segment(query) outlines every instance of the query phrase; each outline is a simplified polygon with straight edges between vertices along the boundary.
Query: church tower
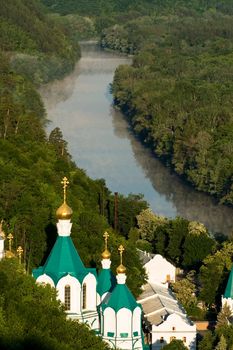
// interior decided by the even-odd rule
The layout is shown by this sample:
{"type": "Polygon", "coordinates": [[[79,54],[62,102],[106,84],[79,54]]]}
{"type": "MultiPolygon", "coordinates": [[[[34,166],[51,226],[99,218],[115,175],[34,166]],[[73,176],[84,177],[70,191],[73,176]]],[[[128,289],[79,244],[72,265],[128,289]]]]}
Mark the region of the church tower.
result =
{"type": "Polygon", "coordinates": [[[109,236],[108,232],[105,232],[103,236],[105,241],[105,249],[102,254],[102,261],[101,259],[102,269],[98,276],[97,292],[98,298],[98,304],[100,304],[108,294],[108,293],[112,291],[116,284],[116,279],[112,272],[110,268],[111,264],[111,254],[108,249],[108,240],[109,236]]]}
{"type": "Polygon", "coordinates": [[[66,177],[64,177],[62,182],[63,188],[63,203],[57,210],[56,215],[58,220],[57,225],[58,236],[54,245],[44,265],[38,268],[33,270],[33,275],[38,283],[49,284],[53,287],[55,287],[58,293],[58,297],[65,306],[67,317],[87,324],[94,330],[99,331],[99,320],[97,310],[97,295],[96,291],[97,283],[97,277],[96,270],[92,268],[86,268],[83,263],[76,249],[70,236],[71,234],[72,222],[71,224],[72,209],[66,204],[67,187],[69,183],[66,177]]]}
{"type": "Polygon", "coordinates": [[[141,305],[139,305],[125,283],[126,281],[126,269],[122,262],[122,257],[124,249],[122,245],[118,249],[120,253],[120,264],[117,269],[117,284],[111,293],[106,296],[100,306],[100,312],[101,328],[100,332],[103,339],[105,341],[113,348],[117,348],[127,350],[143,350],[143,338],[141,325],[142,313],[141,305]]]}

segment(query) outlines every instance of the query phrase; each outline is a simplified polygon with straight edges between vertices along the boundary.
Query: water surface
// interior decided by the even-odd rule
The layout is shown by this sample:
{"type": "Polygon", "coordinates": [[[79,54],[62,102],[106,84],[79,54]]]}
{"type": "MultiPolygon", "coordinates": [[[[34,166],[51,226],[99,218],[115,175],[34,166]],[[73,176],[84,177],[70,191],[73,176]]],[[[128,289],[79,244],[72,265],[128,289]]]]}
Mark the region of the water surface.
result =
{"type": "Polygon", "coordinates": [[[116,67],[122,64],[130,64],[130,59],[116,54],[102,51],[93,43],[82,43],[82,56],[73,73],[68,76],[63,80],[51,83],[42,89],[41,93],[51,122],[48,128],[48,132],[57,126],[61,128],[63,134],[69,145],[69,150],[78,167],[85,169],[88,175],[93,178],[104,178],[109,189],[113,192],[117,191],[124,194],[135,193],[142,193],[155,213],[169,217],[181,216],[191,220],[196,220],[202,222],[213,232],[221,232],[228,235],[233,229],[233,209],[216,204],[214,200],[207,195],[197,192],[188,185],[183,183],[180,178],[173,173],[152,155],[151,151],[147,149],[132,135],[127,123],[121,113],[113,108],[110,87],[116,67]]]}

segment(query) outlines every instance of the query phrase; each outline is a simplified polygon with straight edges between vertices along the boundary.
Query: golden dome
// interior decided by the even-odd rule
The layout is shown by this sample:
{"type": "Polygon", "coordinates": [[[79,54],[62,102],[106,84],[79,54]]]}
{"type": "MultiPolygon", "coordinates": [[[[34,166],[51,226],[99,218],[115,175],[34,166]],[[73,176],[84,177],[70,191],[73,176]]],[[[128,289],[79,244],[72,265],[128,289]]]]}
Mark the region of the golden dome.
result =
{"type": "Polygon", "coordinates": [[[57,218],[61,220],[67,220],[71,218],[73,212],[71,208],[65,203],[67,202],[65,202],[57,209],[56,214],[57,218]]]}
{"type": "Polygon", "coordinates": [[[102,258],[105,259],[110,259],[111,255],[111,254],[108,249],[105,249],[102,253],[102,258]]]}
{"type": "Polygon", "coordinates": [[[122,274],[126,272],[126,267],[122,264],[121,264],[117,267],[116,271],[118,275],[119,274],[122,273],[122,274]]]}

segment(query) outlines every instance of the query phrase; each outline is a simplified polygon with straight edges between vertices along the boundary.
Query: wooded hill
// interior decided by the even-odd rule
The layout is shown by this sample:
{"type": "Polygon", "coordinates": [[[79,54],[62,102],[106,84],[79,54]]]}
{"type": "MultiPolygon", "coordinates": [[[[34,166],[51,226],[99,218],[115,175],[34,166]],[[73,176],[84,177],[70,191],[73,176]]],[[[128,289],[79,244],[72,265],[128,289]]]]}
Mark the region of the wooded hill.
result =
{"type": "Polygon", "coordinates": [[[233,204],[233,143],[233,111],[232,99],[233,91],[232,79],[233,47],[233,1],[171,0],[148,0],[128,1],[112,0],[106,3],[100,0],[78,1],[42,0],[50,9],[65,14],[73,12],[94,17],[97,32],[101,32],[101,43],[102,47],[134,55],[132,67],[120,67],[116,73],[113,86],[113,92],[116,103],[128,117],[133,129],[143,142],[151,147],[155,154],[160,157],[178,173],[200,190],[214,195],[223,203],[233,204]]]}
{"type": "Polygon", "coordinates": [[[35,0],[29,2],[25,0],[11,0],[9,1],[1,1],[0,22],[0,50],[7,52],[11,61],[12,66],[17,72],[26,76],[35,84],[39,84],[47,82],[52,79],[61,77],[73,69],[75,62],[80,56],[80,51],[78,43],[74,42],[64,26],[50,16],[48,16],[39,2],[35,0]]]}

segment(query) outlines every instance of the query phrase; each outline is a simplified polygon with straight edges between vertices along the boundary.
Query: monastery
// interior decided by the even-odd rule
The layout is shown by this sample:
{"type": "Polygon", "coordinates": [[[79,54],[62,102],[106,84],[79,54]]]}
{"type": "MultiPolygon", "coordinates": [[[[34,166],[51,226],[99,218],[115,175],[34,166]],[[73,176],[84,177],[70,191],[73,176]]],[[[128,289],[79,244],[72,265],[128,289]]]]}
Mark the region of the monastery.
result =
{"type": "MultiPolygon", "coordinates": [[[[143,291],[137,301],[126,284],[127,277],[126,268],[123,264],[123,256],[124,248],[121,244],[119,248],[120,263],[116,271],[116,277],[111,270],[111,255],[108,249],[108,232],[104,233],[105,248],[102,254],[102,269],[97,273],[96,269],[85,267],[73,243],[71,236],[72,222],[71,223],[72,211],[66,201],[66,189],[69,182],[65,177],[62,182],[64,194],[63,202],[56,212],[57,220],[57,239],[44,265],[33,270],[33,276],[37,283],[49,284],[56,289],[59,300],[64,304],[66,312],[68,318],[87,324],[91,329],[114,349],[131,350],[160,350],[174,339],[181,339],[189,350],[196,350],[196,327],[188,317],[183,308],[176,299],[169,287],[169,282],[176,279],[176,268],[160,255],[149,256],[144,252],[144,266],[148,276],[147,284],[143,286],[143,291]]],[[[233,267],[222,300],[222,304],[227,303],[233,312],[233,267]]],[[[10,257],[14,254],[10,250],[4,250],[5,235],[0,231],[0,260],[4,257],[10,257]]],[[[19,247],[17,251],[20,258],[23,250],[19,247]]],[[[8,236],[10,249],[12,237],[8,236]]]]}

